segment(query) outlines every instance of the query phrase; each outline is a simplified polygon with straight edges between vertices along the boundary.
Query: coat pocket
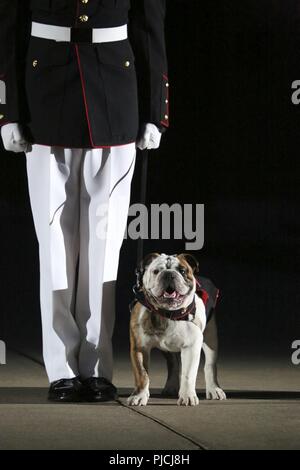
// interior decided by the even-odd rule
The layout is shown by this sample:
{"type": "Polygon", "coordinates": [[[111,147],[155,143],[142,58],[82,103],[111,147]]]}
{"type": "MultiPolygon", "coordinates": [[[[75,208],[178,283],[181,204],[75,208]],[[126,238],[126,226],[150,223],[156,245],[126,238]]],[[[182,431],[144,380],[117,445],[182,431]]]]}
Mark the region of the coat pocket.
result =
{"type": "Polygon", "coordinates": [[[99,44],[96,48],[98,57],[100,78],[105,95],[110,126],[112,134],[116,138],[121,136],[124,129],[127,129],[127,135],[134,136],[136,135],[138,124],[138,107],[137,84],[134,61],[134,57],[129,40],[99,44]]]}
{"type": "Polygon", "coordinates": [[[51,122],[53,127],[48,129],[48,136],[51,142],[51,135],[57,131],[58,117],[62,104],[65,91],[68,74],[72,59],[72,51],[70,43],[57,43],[53,41],[42,39],[32,37],[28,48],[26,68],[25,85],[29,114],[29,122],[33,129],[39,129],[43,128],[45,122],[51,122]]]}
{"type": "Polygon", "coordinates": [[[133,51],[130,44],[128,40],[123,40],[110,43],[103,43],[96,46],[99,63],[122,69],[124,69],[124,72],[128,72],[134,70],[134,62],[135,60],[133,51]]]}
{"type": "Polygon", "coordinates": [[[71,59],[71,47],[69,43],[58,43],[54,41],[31,37],[28,49],[27,58],[27,63],[28,67],[38,70],[41,68],[52,67],[64,65],[69,63],[71,59]]]}

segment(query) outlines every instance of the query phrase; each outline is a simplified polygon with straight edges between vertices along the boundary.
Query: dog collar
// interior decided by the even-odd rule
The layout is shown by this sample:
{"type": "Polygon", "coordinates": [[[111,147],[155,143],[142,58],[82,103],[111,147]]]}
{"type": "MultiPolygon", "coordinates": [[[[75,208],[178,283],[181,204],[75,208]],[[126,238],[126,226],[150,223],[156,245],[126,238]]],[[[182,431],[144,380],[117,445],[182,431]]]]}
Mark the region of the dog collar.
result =
{"type": "Polygon", "coordinates": [[[134,286],[133,290],[135,294],[135,300],[142,304],[149,310],[153,313],[157,314],[165,318],[172,320],[178,321],[187,320],[188,315],[192,315],[195,316],[196,307],[195,302],[195,297],[188,307],[182,308],[175,310],[170,311],[170,310],[159,308],[154,307],[149,301],[143,289],[136,289],[136,286],[134,286]]]}
{"type": "MultiPolygon", "coordinates": [[[[151,303],[145,294],[145,293],[141,285],[139,288],[136,284],[133,289],[135,296],[134,304],[138,302],[145,306],[149,310],[153,313],[161,316],[168,319],[176,321],[188,321],[188,316],[191,315],[195,317],[196,308],[195,297],[194,297],[192,302],[186,307],[171,311],[166,309],[159,308],[155,308],[151,303]]],[[[202,283],[202,278],[198,277],[195,277],[196,281],[196,291],[197,295],[201,298],[205,306],[206,310],[207,320],[209,320],[211,313],[211,308],[207,309],[208,304],[210,299],[209,293],[203,288],[202,283]]],[[[217,291],[214,306],[218,295],[218,289],[217,291]]]]}

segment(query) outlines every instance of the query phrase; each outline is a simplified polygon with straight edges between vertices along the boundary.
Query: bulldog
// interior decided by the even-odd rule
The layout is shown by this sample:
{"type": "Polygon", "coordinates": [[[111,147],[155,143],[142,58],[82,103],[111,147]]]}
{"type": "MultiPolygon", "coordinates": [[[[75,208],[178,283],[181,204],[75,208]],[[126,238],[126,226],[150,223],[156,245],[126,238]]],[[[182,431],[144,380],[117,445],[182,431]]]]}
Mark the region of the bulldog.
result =
{"type": "Polygon", "coordinates": [[[145,258],[137,270],[137,284],[134,289],[135,299],[130,308],[131,312],[130,328],[131,360],[135,378],[135,389],[128,399],[128,405],[147,405],[150,396],[149,389],[149,361],[152,348],[161,349],[167,361],[168,374],[166,383],[162,393],[166,396],[178,397],[177,405],[193,406],[198,405],[199,401],[196,391],[196,382],[202,348],[205,355],[205,365],[206,399],[225,400],[226,396],[223,390],[219,387],[217,376],[217,351],[218,347],[217,330],[215,316],[215,306],[218,295],[218,290],[210,280],[198,276],[199,267],[196,259],[190,254],[171,255],[152,253],[145,258]]]}

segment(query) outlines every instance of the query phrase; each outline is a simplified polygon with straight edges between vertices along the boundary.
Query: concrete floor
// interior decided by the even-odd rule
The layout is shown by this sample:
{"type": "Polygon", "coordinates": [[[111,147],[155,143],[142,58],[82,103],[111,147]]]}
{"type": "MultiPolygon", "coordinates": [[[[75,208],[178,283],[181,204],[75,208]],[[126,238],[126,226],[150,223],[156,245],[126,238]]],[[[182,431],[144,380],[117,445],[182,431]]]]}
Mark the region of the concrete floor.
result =
{"type": "Polygon", "coordinates": [[[6,366],[0,366],[0,449],[73,449],[142,450],[146,449],[163,450],[240,449],[300,449],[300,367],[292,366],[289,361],[235,360],[225,359],[219,368],[221,382],[228,395],[228,400],[224,402],[205,401],[203,394],[203,375],[199,373],[199,388],[200,404],[197,408],[176,407],[176,400],[160,398],[159,392],[164,383],[165,367],[160,355],[154,354],[151,366],[152,396],[147,407],[130,409],[126,405],[126,398],[132,389],[132,376],[127,358],[116,360],[114,382],[119,387],[120,401],[106,404],[49,404],[46,399],[48,384],[43,367],[29,359],[14,353],[9,353],[6,366]]]}

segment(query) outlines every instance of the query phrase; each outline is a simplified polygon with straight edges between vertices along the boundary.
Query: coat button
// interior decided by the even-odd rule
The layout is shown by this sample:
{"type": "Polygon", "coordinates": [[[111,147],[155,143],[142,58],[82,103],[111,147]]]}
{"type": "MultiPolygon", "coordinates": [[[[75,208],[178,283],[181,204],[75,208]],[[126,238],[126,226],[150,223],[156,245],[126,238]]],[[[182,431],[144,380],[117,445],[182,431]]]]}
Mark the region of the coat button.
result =
{"type": "Polygon", "coordinates": [[[89,0],[82,0],[80,1],[84,4],[87,4],[89,0]]]}
{"type": "Polygon", "coordinates": [[[168,87],[169,87],[169,83],[167,82],[165,86],[168,87]]]}
{"type": "Polygon", "coordinates": [[[36,61],[35,59],[32,63],[33,67],[36,67],[38,63],[37,59],[36,61]]]}
{"type": "Polygon", "coordinates": [[[87,22],[89,18],[87,15],[81,15],[79,18],[81,22],[87,22]]]}
{"type": "Polygon", "coordinates": [[[165,103],[168,104],[169,102],[168,98],[167,100],[166,98],[165,103]]]}
{"type": "Polygon", "coordinates": [[[0,119],[1,121],[4,117],[4,115],[0,114],[0,119]]]}
{"type": "Polygon", "coordinates": [[[166,115],[164,116],[165,120],[168,120],[170,118],[168,117],[170,116],[166,115]]]}
{"type": "Polygon", "coordinates": [[[130,61],[126,61],[125,63],[125,67],[129,67],[130,65],[130,61]]]}

